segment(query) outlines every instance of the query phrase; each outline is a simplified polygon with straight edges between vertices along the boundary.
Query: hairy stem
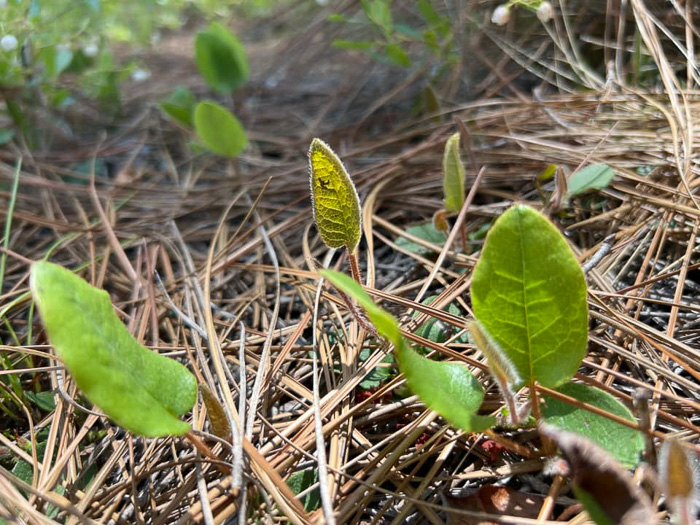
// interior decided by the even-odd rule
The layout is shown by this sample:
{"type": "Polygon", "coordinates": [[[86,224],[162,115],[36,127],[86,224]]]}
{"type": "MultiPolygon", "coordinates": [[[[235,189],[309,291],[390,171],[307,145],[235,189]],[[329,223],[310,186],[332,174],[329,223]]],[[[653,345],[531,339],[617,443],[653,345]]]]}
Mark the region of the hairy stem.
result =
{"type": "Polygon", "coordinates": [[[353,279],[362,285],[362,279],[360,271],[359,264],[358,256],[356,251],[351,252],[348,248],[348,254],[350,261],[352,275],[353,279]]]}

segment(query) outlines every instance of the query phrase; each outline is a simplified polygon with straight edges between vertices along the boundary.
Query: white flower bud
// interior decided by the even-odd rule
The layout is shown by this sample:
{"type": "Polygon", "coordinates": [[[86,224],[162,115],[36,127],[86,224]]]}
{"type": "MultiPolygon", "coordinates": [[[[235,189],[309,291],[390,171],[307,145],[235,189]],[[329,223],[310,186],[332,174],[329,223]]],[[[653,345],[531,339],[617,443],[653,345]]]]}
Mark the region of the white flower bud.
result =
{"type": "Polygon", "coordinates": [[[553,6],[547,1],[543,1],[538,7],[536,13],[538,18],[542,23],[546,23],[552,19],[554,15],[553,6]]]}
{"type": "Polygon", "coordinates": [[[139,68],[135,69],[131,75],[131,79],[136,82],[141,82],[146,80],[150,78],[151,72],[146,69],[139,68]]]}
{"type": "Polygon", "coordinates": [[[18,39],[13,35],[9,34],[4,36],[0,40],[0,48],[5,51],[12,51],[18,48],[18,39]]]}
{"type": "Polygon", "coordinates": [[[497,7],[494,11],[491,18],[491,22],[495,24],[500,26],[504,25],[509,21],[510,17],[510,8],[504,4],[497,7]]]}
{"type": "Polygon", "coordinates": [[[97,56],[99,52],[99,48],[97,44],[93,43],[88,43],[90,44],[85,45],[82,49],[83,54],[88,57],[95,57],[97,56]]]}

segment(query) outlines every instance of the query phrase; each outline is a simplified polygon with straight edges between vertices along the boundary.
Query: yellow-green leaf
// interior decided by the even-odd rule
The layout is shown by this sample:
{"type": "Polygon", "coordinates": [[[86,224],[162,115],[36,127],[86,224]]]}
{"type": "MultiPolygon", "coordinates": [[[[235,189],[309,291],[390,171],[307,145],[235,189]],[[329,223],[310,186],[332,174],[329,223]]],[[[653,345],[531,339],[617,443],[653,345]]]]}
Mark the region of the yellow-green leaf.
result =
{"type": "Polygon", "coordinates": [[[311,195],[314,215],[316,224],[322,239],[329,248],[340,248],[345,247],[353,253],[359,242],[361,235],[361,215],[359,198],[355,187],[340,159],[327,144],[317,138],[312,141],[309,152],[311,195]]]}
{"type": "Polygon", "coordinates": [[[336,287],[356,300],[365,311],[380,335],[390,341],[395,347],[400,370],[406,379],[409,387],[431,409],[438,413],[455,426],[467,432],[480,432],[494,425],[495,417],[483,416],[477,413],[484,396],[483,388],[465,365],[457,363],[436,361],[422,356],[411,348],[401,334],[399,324],[393,316],[374,303],[361,285],[345,274],[329,270],[324,270],[320,273],[336,287]]]}
{"type": "Polygon", "coordinates": [[[588,330],[588,315],[584,274],[566,240],[553,224],[537,211],[525,205],[516,205],[503,214],[490,229],[480,257],[472,276],[472,303],[475,316],[513,363],[524,383],[538,382],[549,387],[558,386],[573,376],[586,353],[588,330]]]}
{"type": "Polygon", "coordinates": [[[194,122],[196,133],[208,149],[214,153],[224,156],[235,157],[243,151],[248,143],[247,137],[241,123],[225,108],[213,102],[203,101],[198,104],[194,111],[194,122]]]}
{"type": "Polygon", "coordinates": [[[455,133],[448,139],[446,143],[443,161],[443,176],[444,202],[446,210],[450,212],[456,212],[460,210],[464,202],[465,197],[464,192],[465,179],[466,173],[460,156],[459,145],[460,133],[455,133]]]}
{"type": "Polygon", "coordinates": [[[57,354],[87,398],[112,419],[131,432],[149,437],[186,434],[191,426],[177,418],[190,410],[196,398],[196,379],[181,363],[146,349],[133,338],[114,311],[108,293],[94,287],[64,268],[48,262],[37,262],[32,265],[30,286],[51,342],[57,354]]]}

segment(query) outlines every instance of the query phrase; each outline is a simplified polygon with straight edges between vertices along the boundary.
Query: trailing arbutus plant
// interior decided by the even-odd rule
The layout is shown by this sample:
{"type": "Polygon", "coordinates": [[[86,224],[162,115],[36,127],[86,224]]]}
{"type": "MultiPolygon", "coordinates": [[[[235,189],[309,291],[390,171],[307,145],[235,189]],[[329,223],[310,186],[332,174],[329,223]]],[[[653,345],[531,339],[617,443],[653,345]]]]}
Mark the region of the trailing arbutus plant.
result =
{"type": "MultiPolygon", "coordinates": [[[[609,394],[592,386],[571,381],[586,353],[588,312],[584,274],[565,239],[552,223],[533,208],[523,205],[515,205],[503,214],[491,228],[472,276],[471,299],[476,320],[468,324],[471,334],[506,402],[505,410],[513,426],[526,425],[527,414],[531,411],[537,423],[560,432],[571,433],[604,450],[622,470],[635,466],[645,445],[630,410],[609,394]],[[525,387],[529,393],[529,400],[520,404],[518,394],[525,387]],[[607,413],[629,422],[629,427],[596,412],[607,413]],[[585,404],[594,407],[598,412],[584,409],[585,404]]],[[[442,415],[448,422],[467,432],[482,432],[496,424],[495,415],[480,415],[479,409],[484,396],[484,389],[464,364],[437,361],[422,356],[413,350],[402,336],[398,321],[372,301],[361,285],[342,273],[326,270],[320,273],[338,290],[356,300],[380,335],[394,346],[399,367],[412,391],[430,408],[442,415]]]]}
{"type": "MultiPolygon", "coordinates": [[[[213,461],[226,476],[230,473],[206,444],[194,434],[190,425],[179,418],[192,409],[197,397],[197,383],[194,375],[178,362],[147,349],[136,341],[114,311],[108,293],[91,285],[70,271],[52,263],[42,261],[31,264],[30,285],[32,296],[38,306],[48,337],[58,357],[86,398],[117,424],[133,434],[150,438],[173,436],[184,436],[203,454],[213,461]]],[[[272,491],[277,504],[296,507],[299,516],[306,516],[303,507],[277,472],[271,468],[250,441],[242,439],[243,448],[250,458],[254,469],[264,469],[266,478],[280,490],[272,491]]],[[[214,432],[224,439],[230,439],[230,429],[225,412],[216,398],[206,387],[200,386],[214,432]]]]}

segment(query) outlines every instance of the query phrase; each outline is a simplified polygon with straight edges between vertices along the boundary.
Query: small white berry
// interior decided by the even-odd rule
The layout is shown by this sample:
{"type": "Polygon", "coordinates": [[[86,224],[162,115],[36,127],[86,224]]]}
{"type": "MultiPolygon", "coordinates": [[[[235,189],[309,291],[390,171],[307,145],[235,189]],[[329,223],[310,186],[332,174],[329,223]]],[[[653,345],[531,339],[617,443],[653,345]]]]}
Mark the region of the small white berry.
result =
{"type": "Polygon", "coordinates": [[[552,19],[554,15],[553,6],[547,1],[543,1],[538,7],[536,13],[538,18],[542,23],[546,23],[552,19]]]}
{"type": "Polygon", "coordinates": [[[497,7],[494,11],[491,18],[491,22],[495,24],[500,26],[504,25],[509,21],[510,17],[510,9],[508,5],[503,4],[497,7]]]}
{"type": "Polygon", "coordinates": [[[5,51],[11,51],[15,50],[18,46],[18,39],[13,35],[9,34],[4,36],[0,40],[0,48],[5,51]]]}
{"type": "Polygon", "coordinates": [[[138,68],[133,71],[131,75],[131,79],[136,82],[141,82],[146,80],[150,78],[151,72],[146,69],[138,68]]]}
{"type": "Polygon", "coordinates": [[[85,45],[82,49],[83,54],[88,57],[94,57],[98,55],[99,51],[98,45],[94,43],[90,43],[90,44],[85,45]]]}

